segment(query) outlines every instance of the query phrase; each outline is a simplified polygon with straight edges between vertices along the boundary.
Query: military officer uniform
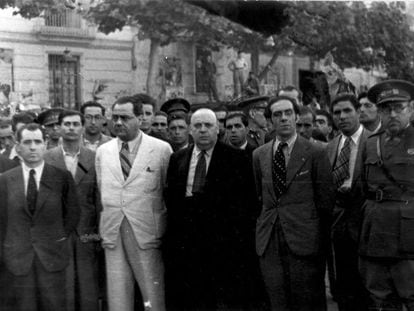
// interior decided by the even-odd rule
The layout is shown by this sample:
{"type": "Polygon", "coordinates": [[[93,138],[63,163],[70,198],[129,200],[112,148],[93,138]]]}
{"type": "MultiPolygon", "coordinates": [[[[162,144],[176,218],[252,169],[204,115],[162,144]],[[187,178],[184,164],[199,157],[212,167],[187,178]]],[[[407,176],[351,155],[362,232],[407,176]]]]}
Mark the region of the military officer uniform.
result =
{"type": "Polygon", "coordinates": [[[249,129],[246,137],[248,144],[254,147],[254,149],[264,144],[265,143],[266,125],[266,120],[264,114],[266,108],[268,104],[269,96],[255,96],[244,99],[237,103],[237,107],[245,113],[248,118],[248,125],[249,129]],[[256,111],[261,111],[261,113],[257,113],[256,111]],[[252,112],[254,109],[256,112],[252,112]]]}
{"type": "MultiPolygon", "coordinates": [[[[365,204],[359,244],[360,270],[364,285],[370,294],[370,310],[402,310],[403,304],[408,311],[414,310],[414,127],[408,123],[403,125],[400,121],[401,129],[396,133],[391,133],[387,124],[379,131],[368,138],[363,156],[364,162],[365,187],[367,200],[365,204]]],[[[391,105],[397,103],[407,103],[414,99],[414,85],[404,81],[392,80],[378,83],[368,91],[368,98],[377,104],[380,110],[388,109],[389,124],[395,123],[398,114],[411,113],[413,107],[406,107],[399,111],[395,106],[391,109],[391,105]]]]}

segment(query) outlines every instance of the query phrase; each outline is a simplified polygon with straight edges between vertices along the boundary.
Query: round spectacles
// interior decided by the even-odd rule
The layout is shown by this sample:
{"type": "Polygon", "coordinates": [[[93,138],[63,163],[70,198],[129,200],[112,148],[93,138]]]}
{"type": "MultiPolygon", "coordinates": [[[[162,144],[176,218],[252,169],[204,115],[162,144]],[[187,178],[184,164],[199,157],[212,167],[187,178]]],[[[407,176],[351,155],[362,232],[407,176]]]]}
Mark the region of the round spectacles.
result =
{"type": "Polygon", "coordinates": [[[393,104],[389,104],[382,106],[380,106],[379,109],[382,113],[389,114],[393,111],[396,113],[401,113],[404,109],[408,107],[409,106],[402,103],[391,103],[393,104]]]}

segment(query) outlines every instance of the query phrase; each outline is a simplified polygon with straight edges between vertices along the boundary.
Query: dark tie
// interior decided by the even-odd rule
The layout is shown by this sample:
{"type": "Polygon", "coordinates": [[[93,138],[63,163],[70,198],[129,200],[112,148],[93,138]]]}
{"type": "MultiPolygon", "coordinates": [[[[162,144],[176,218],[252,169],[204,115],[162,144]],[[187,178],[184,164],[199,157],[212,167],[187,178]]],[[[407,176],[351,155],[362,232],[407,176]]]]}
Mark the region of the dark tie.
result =
{"type": "Polygon", "coordinates": [[[26,196],[28,208],[31,214],[34,214],[36,205],[37,195],[37,187],[35,179],[35,170],[31,169],[29,174],[29,178],[27,190],[27,196],[26,196]]]}
{"type": "Polygon", "coordinates": [[[272,169],[273,177],[272,175],[273,181],[274,189],[277,199],[281,199],[280,198],[286,191],[286,168],[285,157],[283,152],[283,148],[288,144],[284,142],[280,142],[278,146],[277,150],[274,156],[273,163],[273,171],[272,169]]]}
{"type": "Polygon", "coordinates": [[[350,144],[350,140],[349,136],[346,140],[336,161],[333,171],[334,185],[335,183],[336,188],[340,188],[345,180],[349,178],[349,163],[351,147],[350,144]]]}
{"type": "Polygon", "coordinates": [[[199,194],[203,192],[204,184],[205,186],[206,170],[206,160],[205,156],[206,152],[204,151],[200,151],[198,161],[196,166],[195,171],[193,186],[192,191],[193,194],[199,194]]]}
{"type": "Polygon", "coordinates": [[[125,181],[128,177],[131,169],[131,164],[129,160],[129,150],[128,143],[124,142],[123,141],[120,153],[120,161],[122,170],[124,177],[125,181]]]}

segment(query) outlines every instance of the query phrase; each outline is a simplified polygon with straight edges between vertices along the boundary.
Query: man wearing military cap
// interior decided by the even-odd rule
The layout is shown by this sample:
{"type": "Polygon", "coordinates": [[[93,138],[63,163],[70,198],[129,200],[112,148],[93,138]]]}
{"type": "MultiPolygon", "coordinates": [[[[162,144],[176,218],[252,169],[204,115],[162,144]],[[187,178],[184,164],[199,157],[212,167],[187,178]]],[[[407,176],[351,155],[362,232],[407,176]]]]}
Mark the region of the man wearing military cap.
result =
{"type": "Polygon", "coordinates": [[[64,110],[61,108],[52,108],[44,111],[39,114],[37,118],[37,122],[45,128],[48,141],[47,145],[47,149],[55,148],[59,143],[59,139],[61,135],[60,132],[60,125],[58,119],[60,113],[64,110]]]}
{"type": "Polygon", "coordinates": [[[364,170],[366,195],[367,199],[364,206],[364,213],[361,229],[359,250],[360,260],[360,272],[365,286],[370,294],[370,310],[402,310],[404,304],[408,311],[414,310],[414,141],[414,129],[410,122],[410,118],[413,110],[414,90],[414,85],[406,81],[396,80],[388,80],[373,86],[368,92],[368,99],[377,104],[383,123],[382,127],[379,131],[368,138],[363,158],[365,163],[364,170]]]}
{"type": "Polygon", "coordinates": [[[244,100],[238,103],[238,107],[242,109],[248,118],[248,126],[249,130],[247,136],[248,144],[256,148],[264,144],[264,140],[266,131],[266,126],[267,124],[265,116],[265,112],[268,102],[269,96],[256,96],[244,100]]]}
{"type": "Polygon", "coordinates": [[[188,113],[190,110],[190,104],[186,99],[182,98],[175,98],[168,100],[161,106],[160,110],[170,115],[171,113],[180,112],[188,113]]]}

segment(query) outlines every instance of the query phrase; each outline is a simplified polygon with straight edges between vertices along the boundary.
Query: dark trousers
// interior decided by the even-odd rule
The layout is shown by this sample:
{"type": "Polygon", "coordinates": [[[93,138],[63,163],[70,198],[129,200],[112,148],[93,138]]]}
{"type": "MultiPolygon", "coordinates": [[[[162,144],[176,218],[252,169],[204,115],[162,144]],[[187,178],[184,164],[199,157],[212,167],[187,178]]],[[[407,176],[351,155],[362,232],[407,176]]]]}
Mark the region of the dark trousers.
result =
{"type": "Polygon", "coordinates": [[[10,273],[11,285],[15,299],[12,310],[21,311],[62,311],[66,310],[65,286],[66,276],[65,278],[66,273],[65,269],[55,272],[50,272],[45,269],[37,257],[35,255],[31,270],[27,275],[17,276],[10,273]]]}
{"type": "Polygon", "coordinates": [[[271,310],[277,311],[292,310],[296,311],[303,310],[322,311],[326,310],[325,284],[324,283],[325,262],[324,258],[297,256],[291,252],[286,242],[279,220],[277,219],[271,240],[264,254],[260,258],[260,265],[267,292],[270,300],[271,310]]]}
{"type": "Polygon", "coordinates": [[[338,311],[363,311],[368,309],[367,303],[368,297],[368,293],[364,287],[359,273],[358,264],[358,243],[351,238],[349,234],[345,230],[342,232],[333,234],[334,263],[335,265],[336,277],[333,286],[334,297],[338,305],[338,311]]]}
{"type": "Polygon", "coordinates": [[[388,259],[371,258],[365,257],[360,257],[359,267],[363,282],[370,295],[369,306],[369,310],[377,310],[398,311],[402,310],[404,305],[408,311],[414,311],[414,260],[388,259]]]}
{"type": "Polygon", "coordinates": [[[98,274],[98,264],[96,243],[92,242],[88,243],[82,243],[76,235],[70,237],[70,248],[71,254],[70,263],[67,269],[67,311],[73,310],[86,311],[95,311],[99,309],[99,297],[98,274]]]}

